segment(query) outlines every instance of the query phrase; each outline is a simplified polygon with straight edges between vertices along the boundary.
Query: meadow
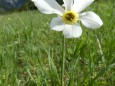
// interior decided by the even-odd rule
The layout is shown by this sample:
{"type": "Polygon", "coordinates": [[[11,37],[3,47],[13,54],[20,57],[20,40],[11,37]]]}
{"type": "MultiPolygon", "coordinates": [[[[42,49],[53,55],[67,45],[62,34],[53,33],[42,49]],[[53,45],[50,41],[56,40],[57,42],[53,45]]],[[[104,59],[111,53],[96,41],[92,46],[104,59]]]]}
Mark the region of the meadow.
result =
{"type": "Polygon", "coordinates": [[[94,3],[84,11],[86,11],[90,10],[94,12],[100,16],[103,21],[103,26],[98,29],[88,29],[82,26],[83,32],[82,36],[78,38],[74,39],[65,39],[65,43],[63,46],[63,36],[62,32],[57,32],[50,29],[49,25],[52,18],[56,16],[57,15],[47,15],[40,13],[36,10],[32,11],[28,11],[16,12],[4,15],[0,15],[0,86],[61,86],[61,75],[62,57],[64,56],[65,60],[64,67],[65,68],[64,73],[64,86],[114,86],[115,84],[115,1],[113,0],[107,0],[105,1],[101,0],[99,1],[94,3]]]}

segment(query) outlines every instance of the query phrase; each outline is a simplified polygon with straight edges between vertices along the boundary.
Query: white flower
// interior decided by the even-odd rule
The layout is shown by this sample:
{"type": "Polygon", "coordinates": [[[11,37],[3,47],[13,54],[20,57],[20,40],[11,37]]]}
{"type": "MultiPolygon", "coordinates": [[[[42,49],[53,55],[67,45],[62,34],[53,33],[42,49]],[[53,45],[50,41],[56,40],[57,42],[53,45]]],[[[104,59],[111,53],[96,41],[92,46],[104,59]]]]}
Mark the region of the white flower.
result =
{"type": "Polygon", "coordinates": [[[37,8],[38,8],[40,12],[47,14],[52,14],[54,13],[60,15],[52,19],[51,23],[50,24],[51,29],[58,31],[63,31],[64,36],[67,38],[74,38],[72,37],[76,38],[81,36],[82,32],[82,30],[78,22],[79,21],[83,22],[82,23],[85,27],[94,29],[98,28],[103,25],[103,23],[99,16],[93,12],[91,11],[86,12],[82,13],[80,12],[83,10],[91,4],[94,0],[63,0],[64,4],[63,3],[64,8],[57,3],[56,0],[32,0],[37,8]]]}

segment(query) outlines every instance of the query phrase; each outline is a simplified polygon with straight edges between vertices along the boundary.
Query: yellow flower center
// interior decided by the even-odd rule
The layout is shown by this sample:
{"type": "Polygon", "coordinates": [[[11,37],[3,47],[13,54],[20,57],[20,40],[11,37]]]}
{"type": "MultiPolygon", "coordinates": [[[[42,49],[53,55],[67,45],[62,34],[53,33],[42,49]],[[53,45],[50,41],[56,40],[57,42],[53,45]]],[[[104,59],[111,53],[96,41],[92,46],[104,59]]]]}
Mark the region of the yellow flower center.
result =
{"type": "Polygon", "coordinates": [[[76,23],[78,21],[79,15],[77,12],[73,11],[66,11],[62,16],[62,18],[65,24],[69,24],[72,25],[76,23]]]}

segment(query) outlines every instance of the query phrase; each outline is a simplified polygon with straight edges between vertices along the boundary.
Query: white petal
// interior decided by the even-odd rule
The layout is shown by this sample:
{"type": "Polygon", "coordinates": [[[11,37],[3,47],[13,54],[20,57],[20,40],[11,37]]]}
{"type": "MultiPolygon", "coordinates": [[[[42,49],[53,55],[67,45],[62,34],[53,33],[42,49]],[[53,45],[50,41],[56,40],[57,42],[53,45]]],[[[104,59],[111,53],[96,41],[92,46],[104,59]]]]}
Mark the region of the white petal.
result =
{"type": "Polygon", "coordinates": [[[63,0],[64,4],[63,6],[65,6],[65,10],[69,11],[69,9],[70,11],[73,3],[73,0],[63,0]]]}
{"type": "Polygon", "coordinates": [[[63,22],[61,17],[56,17],[54,18],[53,18],[50,24],[50,27],[52,30],[61,31],[63,30],[65,26],[64,22],[63,22]]]}
{"type": "Polygon", "coordinates": [[[103,23],[99,16],[93,12],[89,11],[90,12],[85,12],[81,14],[80,15],[80,19],[82,23],[85,27],[94,29],[97,28],[101,27],[103,24],[103,23]]]}
{"type": "Polygon", "coordinates": [[[65,25],[65,27],[63,31],[64,36],[67,38],[77,38],[81,36],[82,32],[82,30],[79,24],[75,24],[77,25],[65,25]]]}
{"type": "Polygon", "coordinates": [[[61,14],[65,11],[64,10],[56,1],[57,0],[32,0],[37,8],[38,8],[40,12],[47,14],[50,14],[55,13],[61,15],[63,15],[61,14]]]}
{"type": "Polygon", "coordinates": [[[74,10],[79,13],[80,12],[90,5],[91,5],[91,3],[95,0],[74,0],[73,9],[74,10]]]}

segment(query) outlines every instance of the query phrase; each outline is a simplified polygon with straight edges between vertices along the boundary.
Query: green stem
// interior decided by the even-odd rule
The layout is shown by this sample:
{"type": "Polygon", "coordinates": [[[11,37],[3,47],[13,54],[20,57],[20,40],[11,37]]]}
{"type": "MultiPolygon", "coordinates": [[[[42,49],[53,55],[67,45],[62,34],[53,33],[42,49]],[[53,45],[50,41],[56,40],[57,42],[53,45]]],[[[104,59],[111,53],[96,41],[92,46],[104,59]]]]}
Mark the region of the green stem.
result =
{"type": "Polygon", "coordinates": [[[65,37],[63,37],[63,41],[62,50],[62,58],[61,71],[61,86],[64,86],[64,72],[65,64],[64,66],[65,60],[65,37]]]}

